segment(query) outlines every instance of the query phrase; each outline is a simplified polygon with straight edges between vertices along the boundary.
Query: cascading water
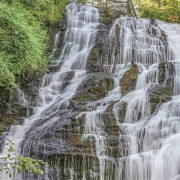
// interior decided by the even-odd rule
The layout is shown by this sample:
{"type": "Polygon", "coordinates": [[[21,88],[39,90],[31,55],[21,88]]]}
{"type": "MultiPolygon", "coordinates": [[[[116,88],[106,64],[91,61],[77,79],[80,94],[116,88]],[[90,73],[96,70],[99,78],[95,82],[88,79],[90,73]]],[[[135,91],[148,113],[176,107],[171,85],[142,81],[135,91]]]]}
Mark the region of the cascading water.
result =
{"type": "MultiPolygon", "coordinates": [[[[162,179],[167,180],[179,178],[179,158],[177,154],[170,158],[170,152],[174,150],[174,154],[176,154],[178,150],[178,127],[176,127],[179,119],[178,108],[179,100],[174,101],[162,104],[156,114],[151,115],[151,108],[148,95],[150,90],[158,86],[158,76],[159,74],[158,69],[159,63],[170,61],[177,60],[180,56],[174,49],[179,49],[180,41],[173,46],[174,39],[169,37],[161,22],[157,22],[153,26],[149,20],[129,18],[121,18],[116,20],[109,34],[109,39],[105,54],[108,63],[104,66],[109,66],[110,72],[114,78],[114,82],[119,81],[128,68],[127,67],[125,72],[124,69],[118,69],[119,66],[127,66],[127,63],[135,62],[138,68],[140,73],[137,80],[135,90],[121,97],[121,91],[115,91],[116,87],[107,95],[113,94],[117,96],[106,97],[96,103],[102,102],[100,106],[98,105],[89,112],[85,112],[85,128],[84,135],[93,137],[95,141],[96,152],[95,153],[99,160],[99,180],[109,180],[113,179],[120,180],[155,180],[162,179]],[[104,122],[102,115],[106,110],[110,103],[119,100],[120,101],[115,104],[113,109],[116,119],[116,120],[120,127],[119,147],[122,152],[117,164],[115,163],[114,158],[108,155],[108,148],[106,139],[107,135],[105,131],[104,122]],[[121,105],[126,102],[127,104],[126,112],[123,123],[119,123],[118,113],[119,113],[121,105]],[[115,174],[111,171],[113,164],[116,164],[115,169],[115,174]],[[169,160],[171,164],[167,165],[165,161],[169,160]],[[117,76],[117,70],[122,76],[117,76]],[[164,152],[169,148],[169,152],[164,152]],[[165,40],[164,33],[167,35],[165,40]],[[173,121],[172,124],[168,121],[173,121]]],[[[179,63],[176,61],[174,64],[175,68],[174,89],[174,95],[177,95],[179,91],[178,84],[179,86],[179,63]]],[[[175,36],[177,37],[179,26],[172,26],[169,30],[171,35],[176,30],[175,36]]],[[[169,28],[168,25],[164,26],[169,28]]]]}
{"type": "MultiPolygon", "coordinates": [[[[89,6],[80,6],[73,3],[67,6],[67,12],[68,26],[64,37],[65,44],[60,57],[58,61],[54,62],[52,66],[62,64],[58,72],[50,74],[44,76],[39,92],[38,104],[33,115],[27,119],[22,126],[13,126],[7,138],[16,143],[16,148],[20,147],[23,139],[22,148],[22,154],[26,156],[39,157],[46,159],[46,157],[54,156],[55,160],[51,157],[53,162],[54,167],[48,169],[44,175],[37,178],[30,174],[21,179],[44,179],[46,180],[57,179],[108,180],[180,180],[180,111],[180,73],[179,69],[180,65],[180,25],[169,24],[159,21],[153,21],[145,19],[139,19],[127,17],[121,17],[114,22],[106,39],[103,43],[101,62],[104,70],[108,76],[113,79],[114,85],[103,98],[85,102],[81,108],[77,107],[72,107],[73,98],[76,94],[79,87],[87,77],[86,64],[89,55],[95,43],[99,25],[99,14],[96,8],[89,6]],[[74,137],[69,138],[70,132],[75,131],[71,126],[75,126],[76,132],[81,133],[81,143],[89,142],[88,153],[83,153],[84,151],[80,149],[81,154],[76,154],[76,150],[72,149],[68,144],[74,137]],[[161,100],[160,104],[153,109],[151,101],[152,93],[167,87],[172,90],[172,96],[166,101],[161,100]],[[124,81],[124,77],[128,75],[128,79],[132,78],[132,70],[133,68],[137,76],[134,85],[130,84],[133,89],[125,89],[123,86],[124,81]],[[164,73],[162,82],[160,82],[162,68],[164,68],[164,73]],[[174,74],[171,73],[170,67],[174,67],[174,74]],[[69,129],[67,135],[65,132],[68,125],[69,129]],[[74,113],[71,109],[79,109],[74,113]],[[115,128],[115,132],[111,131],[111,127],[115,128]],[[80,121],[80,126],[74,123],[80,121]],[[61,163],[56,161],[64,161],[61,163]],[[117,141],[117,148],[115,145],[117,141]]],[[[58,33],[55,38],[54,52],[57,47],[61,33],[58,33]]],[[[18,176],[13,179],[20,179],[18,176]]],[[[74,136],[79,134],[72,133],[74,136]]],[[[88,90],[87,94],[92,92],[88,90]]]]}
{"type": "MultiPolygon", "coordinates": [[[[33,136],[27,136],[23,146],[23,155],[29,155],[28,149],[33,145],[33,140],[37,149],[40,147],[43,142],[38,140],[43,136],[43,132],[49,128],[52,124],[56,124],[59,119],[58,117],[53,117],[61,106],[68,106],[68,100],[72,98],[76,92],[78,87],[84,78],[86,74],[85,68],[87,59],[91,49],[94,45],[97,31],[99,16],[98,10],[96,8],[89,6],[80,6],[74,3],[70,3],[66,8],[67,12],[68,25],[65,36],[65,43],[64,48],[60,57],[56,64],[61,62],[63,63],[59,71],[53,74],[47,75],[44,77],[42,85],[39,90],[38,106],[35,108],[35,112],[32,116],[25,120],[22,126],[12,126],[12,127],[7,137],[8,140],[12,140],[15,144],[16,148],[18,148],[24,137],[28,129],[35,124],[36,128],[32,128],[33,132],[33,136]],[[68,84],[65,82],[69,72],[72,74],[72,78],[68,82],[68,84]],[[37,143],[34,141],[36,136],[37,143]],[[51,116],[51,120],[49,119],[51,116]]],[[[56,143],[59,143],[62,152],[66,145],[65,140],[61,140],[56,143]]],[[[56,49],[60,33],[55,37],[55,49],[56,49]]],[[[5,175],[1,179],[6,179],[10,178],[5,175]]],[[[3,153],[6,154],[6,148],[3,153]]],[[[16,179],[20,179],[19,175],[16,179]]]]}
{"type": "MultiPolygon", "coordinates": [[[[135,59],[134,60],[142,71],[137,80],[135,91],[133,91],[123,97],[118,104],[124,101],[128,101],[128,104],[124,121],[120,126],[122,132],[120,136],[120,146],[123,147],[123,157],[118,159],[118,166],[116,175],[116,179],[135,180],[178,180],[180,176],[179,175],[179,157],[178,152],[179,148],[178,140],[179,132],[178,128],[179,124],[179,109],[178,111],[179,103],[178,91],[179,83],[178,77],[179,71],[179,64],[178,59],[180,58],[180,54],[177,50],[180,45],[179,37],[180,26],[167,24],[157,21],[155,26],[150,24],[148,20],[143,20],[145,23],[138,25],[139,21],[137,19],[134,27],[136,32],[134,33],[135,39],[140,39],[135,46],[134,55],[135,59]],[[152,87],[158,86],[158,63],[164,61],[171,61],[175,66],[174,89],[174,96],[172,96],[172,101],[162,104],[156,113],[150,116],[150,106],[148,92],[152,87]],[[151,35],[151,40],[145,32],[146,30],[150,31],[152,28],[156,30],[155,32],[147,33],[151,35]],[[163,33],[167,34],[166,35],[167,46],[162,45],[164,41],[159,41],[165,37],[163,33]],[[137,46],[142,42],[144,42],[142,47],[137,46]]],[[[114,110],[118,122],[117,109],[115,104],[114,110]]],[[[123,22],[129,23],[131,21],[127,20],[123,22]]]]}

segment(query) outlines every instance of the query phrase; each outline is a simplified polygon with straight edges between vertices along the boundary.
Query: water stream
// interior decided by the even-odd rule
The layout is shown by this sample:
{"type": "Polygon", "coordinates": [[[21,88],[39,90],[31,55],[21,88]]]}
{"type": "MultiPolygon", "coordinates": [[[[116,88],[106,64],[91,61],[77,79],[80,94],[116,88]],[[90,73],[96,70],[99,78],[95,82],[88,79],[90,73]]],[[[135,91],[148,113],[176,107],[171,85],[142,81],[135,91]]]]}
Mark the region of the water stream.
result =
{"type": "MultiPolygon", "coordinates": [[[[48,118],[57,112],[59,107],[63,105],[64,106],[68,105],[68,100],[72,98],[76,92],[78,87],[84,78],[86,74],[85,68],[87,59],[91,49],[94,45],[97,32],[99,18],[99,14],[98,9],[90,6],[80,6],[74,3],[70,3],[67,7],[66,6],[68,23],[64,41],[65,43],[60,59],[53,63],[54,66],[62,62],[62,65],[58,72],[53,74],[45,75],[42,81],[42,86],[39,88],[38,103],[37,107],[34,108],[34,114],[30,117],[26,119],[22,125],[12,126],[10,131],[6,139],[11,141],[15,143],[15,148],[18,149],[21,145],[21,143],[27,131],[36,121],[39,125],[42,120],[46,122],[41,126],[37,127],[37,129],[33,129],[36,138],[43,136],[43,132],[48,129],[51,125],[56,123],[59,119],[58,117],[54,117],[49,120],[48,118]],[[72,78],[67,85],[65,80],[69,73],[73,74],[72,78]]],[[[29,155],[29,151],[27,150],[32,144],[33,139],[29,136],[24,143],[23,149],[26,149],[26,152],[22,152],[23,155],[29,155]]],[[[58,33],[55,38],[54,51],[57,47],[60,33],[58,33]]],[[[60,143],[63,150],[63,146],[66,146],[66,142],[63,139],[56,143],[60,143]]],[[[10,179],[7,175],[3,174],[1,178],[6,180],[10,179]]],[[[38,148],[43,142],[38,143],[34,142],[38,148]]],[[[3,154],[6,154],[6,149],[5,147],[3,154]]],[[[16,179],[20,179],[19,175],[16,179]]]]}
{"type": "MultiPolygon", "coordinates": [[[[98,162],[90,161],[93,167],[90,171],[90,176],[86,166],[86,155],[82,155],[83,159],[79,164],[73,159],[70,164],[63,169],[57,170],[69,173],[68,179],[97,180],[180,180],[180,69],[180,25],[173,24],[169,24],[159,21],[153,21],[146,19],[139,19],[128,17],[120,17],[114,21],[104,44],[102,61],[103,67],[114,81],[114,86],[107,94],[104,98],[92,102],[86,102],[86,110],[83,110],[76,115],[75,119],[83,118],[83,125],[82,142],[88,140],[91,145],[91,156],[96,157],[98,162]],[[119,157],[114,157],[110,151],[109,138],[111,134],[106,133],[104,113],[105,115],[112,104],[112,112],[115,122],[118,127],[118,151],[120,151],[119,157]],[[171,100],[161,103],[153,113],[150,100],[150,96],[153,90],[167,86],[173,87],[171,100]],[[137,68],[138,75],[134,88],[123,95],[121,84],[123,77],[133,67],[137,68]],[[159,66],[165,63],[165,77],[164,81],[160,86],[159,77],[159,66]],[[168,80],[170,75],[169,64],[174,67],[173,81],[169,84],[168,80]],[[122,109],[122,105],[126,107],[124,117],[120,116],[122,109]],[[81,166],[77,173],[74,166],[81,166]]],[[[64,117],[63,113],[67,113],[70,106],[70,101],[75,95],[78,88],[85,79],[87,74],[86,67],[86,63],[92,48],[96,42],[96,38],[99,26],[99,14],[98,9],[90,6],[81,6],[73,3],[66,6],[68,25],[64,39],[65,43],[62,53],[57,61],[53,62],[53,65],[62,64],[58,72],[45,75],[42,81],[42,85],[39,89],[38,104],[34,111],[34,115],[26,119],[23,125],[13,126],[6,138],[12,140],[15,144],[17,149],[21,146],[23,141],[22,152],[23,155],[36,157],[41,150],[41,157],[58,152],[60,154],[71,153],[71,149],[68,148],[68,143],[63,135],[56,139],[52,131],[53,127],[61,128],[65,125],[72,123],[69,119],[72,115],[70,111],[68,116],[64,117]],[[67,84],[67,76],[72,76],[67,84]]],[[[50,171],[46,170],[45,176],[39,176],[38,180],[51,180],[53,176],[49,175],[50,171]]],[[[54,49],[57,49],[59,38],[62,33],[58,33],[55,38],[55,42],[54,49]]],[[[1,179],[8,179],[7,175],[2,175],[1,179]]],[[[34,176],[29,175],[29,179],[34,179],[34,176]]],[[[21,176],[17,176],[13,179],[20,179],[21,176]]],[[[65,180],[57,176],[55,179],[65,180]]],[[[6,154],[6,147],[3,153],[6,154]]]]}
{"type": "MultiPolygon", "coordinates": [[[[138,77],[135,90],[124,96],[118,104],[124,101],[128,101],[125,119],[123,124],[119,124],[122,132],[120,136],[120,145],[124,150],[122,158],[119,158],[116,179],[137,180],[156,180],[160,179],[165,180],[178,180],[179,178],[179,135],[179,92],[178,87],[179,79],[178,81],[179,73],[179,63],[180,54],[178,51],[178,47],[180,47],[179,35],[180,25],[171,25],[156,21],[156,27],[150,25],[147,19],[142,21],[146,22],[140,25],[139,27],[137,22],[136,27],[137,31],[141,33],[138,38],[144,41],[142,48],[137,48],[137,52],[135,52],[135,61],[140,68],[141,72],[138,77]],[[174,86],[172,101],[162,104],[155,114],[150,115],[150,104],[148,95],[148,91],[153,87],[158,86],[158,64],[163,61],[171,61],[175,67],[174,86]],[[149,41],[147,34],[142,34],[146,31],[145,27],[140,30],[139,28],[145,25],[150,32],[153,27],[157,31],[149,41]],[[167,44],[165,47],[160,40],[164,32],[167,37],[167,44]],[[150,52],[151,56],[148,56],[150,52]]],[[[118,122],[117,109],[115,104],[114,110],[118,122]]],[[[135,47],[138,47],[137,43],[135,47]]]]}

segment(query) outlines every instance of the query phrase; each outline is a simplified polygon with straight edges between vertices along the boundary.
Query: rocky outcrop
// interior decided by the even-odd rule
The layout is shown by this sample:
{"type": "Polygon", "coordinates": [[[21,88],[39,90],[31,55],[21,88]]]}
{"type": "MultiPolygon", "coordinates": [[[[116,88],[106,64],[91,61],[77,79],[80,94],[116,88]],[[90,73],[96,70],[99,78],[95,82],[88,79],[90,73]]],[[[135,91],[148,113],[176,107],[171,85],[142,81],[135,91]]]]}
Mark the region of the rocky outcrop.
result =
{"type": "Polygon", "coordinates": [[[113,89],[114,85],[114,82],[112,77],[103,72],[98,72],[100,73],[91,73],[86,76],[86,78],[81,84],[78,89],[76,94],[72,100],[80,101],[84,102],[93,101],[99,100],[105,97],[109,91],[113,89]]]}
{"type": "Polygon", "coordinates": [[[104,8],[102,7],[100,8],[99,8],[101,15],[102,20],[101,18],[101,20],[104,25],[106,25],[107,28],[110,28],[112,24],[113,20],[114,20],[120,17],[120,16],[124,16],[126,14],[122,14],[124,13],[117,10],[108,8],[104,8]]]}
{"type": "Polygon", "coordinates": [[[163,103],[170,101],[172,99],[171,97],[173,94],[173,80],[175,69],[174,70],[174,65],[171,63],[166,63],[164,62],[159,64],[159,74],[158,79],[159,85],[156,86],[149,90],[149,95],[151,106],[151,113],[155,112],[156,108],[163,103]]]}
{"type": "Polygon", "coordinates": [[[91,50],[90,57],[89,55],[88,60],[86,64],[86,69],[90,71],[91,72],[95,72],[102,71],[101,68],[100,59],[101,61],[102,47],[102,42],[98,42],[91,50]]]}
{"type": "Polygon", "coordinates": [[[123,77],[120,79],[121,93],[123,95],[124,95],[134,90],[136,85],[138,75],[139,71],[138,73],[138,68],[136,64],[133,62],[130,69],[124,73],[123,77]]]}

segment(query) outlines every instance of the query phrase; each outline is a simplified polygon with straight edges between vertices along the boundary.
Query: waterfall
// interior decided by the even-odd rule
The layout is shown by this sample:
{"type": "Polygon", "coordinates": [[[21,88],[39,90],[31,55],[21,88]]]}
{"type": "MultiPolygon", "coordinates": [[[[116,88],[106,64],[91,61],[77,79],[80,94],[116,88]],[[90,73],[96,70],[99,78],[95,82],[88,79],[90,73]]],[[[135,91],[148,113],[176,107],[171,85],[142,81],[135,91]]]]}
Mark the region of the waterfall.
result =
{"type": "MultiPolygon", "coordinates": [[[[74,3],[72,3],[66,6],[68,23],[67,28],[64,39],[65,43],[62,53],[56,64],[62,62],[62,66],[60,68],[58,72],[49,75],[45,75],[42,82],[42,86],[39,88],[39,92],[37,106],[34,110],[34,114],[30,117],[25,120],[22,126],[20,125],[16,126],[12,126],[10,131],[6,139],[11,141],[15,143],[16,150],[20,147],[23,139],[25,139],[23,147],[22,154],[28,156],[29,154],[29,148],[33,146],[32,141],[36,139],[37,142],[34,141],[35,148],[38,149],[43,142],[40,142],[39,139],[43,136],[43,132],[53,125],[59,121],[59,117],[53,117],[49,121],[49,117],[54,115],[58,110],[62,106],[67,106],[69,102],[68,100],[72,98],[76,92],[78,87],[86,75],[86,71],[85,69],[87,60],[92,47],[94,46],[95,42],[96,35],[98,30],[98,26],[99,14],[98,9],[90,6],[80,6],[74,3]],[[25,138],[27,131],[35,125],[36,128],[31,129],[34,131],[33,136],[28,136],[25,138]],[[67,85],[66,83],[68,74],[72,74],[71,80],[70,78],[67,85]]],[[[57,48],[60,33],[58,33],[55,38],[55,43],[54,48],[57,48]]],[[[61,140],[58,142],[62,148],[66,146],[65,140],[61,140]]],[[[11,179],[5,175],[1,178],[7,180],[11,179]]],[[[6,155],[6,149],[5,147],[3,154],[6,155]]],[[[19,179],[19,176],[14,179],[19,179]]]]}
{"type": "MultiPolygon", "coordinates": [[[[140,20],[128,19],[124,20],[121,18],[116,21],[121,22],[120,27],[125,29],[129,29],[125,31],[136,31],[128,38],[132,40],[128,45],[128,50],[131,48],[131,44],[135,43],[134,50],[134,62],[136,62],[141,71],[138,77],[135,90],[124,96],[118,103],[119,104],[124,101],[128,102],[124,123],[120,124],[121,133],[120,138],[120,147],[123,148],[123,157],[118,159],[118,166],[116,172],[116,179],[129,180],[171,180],[169,179],[178,180],[179,178],[179,170],[180,164],[178,152],[180,147],[179,144],[179,99],[179,74],[180,54],[178,50],[180,46],[180,25],[170,25],[156,20],[156,24],[151,25],[148,20],[140,20]],[[159,85],[158,78],[158,64],[163,61],[170,61],[175,65],[174,88],[172,99],[173,100],[161,105],[155,114],[150,114],[149,91],[150,89],[159,85]],[[166,34],[167,43],[165,46],[164,34],[166,34]]],[[[114,111],[118,122],[117,108],[115,104],[114,111]]],[[[128,51],[126,50],[126,57],[128,51]]]]}
{"type": "Polygon", "coordinates": [[[179,109],[179,63],[178,59],[180,55],[177,51],[180,46],[179,35],[180,26],[174,25],[170,25],[157,21],[154,25],[148,20],[123,17],[115,21],[109,33],[108,42],[105,46],[104,58],[108,61],[105,61],[104,65],[112,75],[115,82],[120,81],[124,73],[129,70],[131,62],[136,63],[139,73],[134,90],[122,96],[120,88],[117,92],[117,85],[119,88],[120,83],[114,83],[114,89],[108,93],[108,96],[103,99],[92,103],[95,107],[89,111],[85,112],[84,137],[95,139],[95,150],[94,154],[99,158],[99,180],[156,180],[163,179],[161,180],[179,179],[179,157],[178,152],[180,147],[178,139],[179,137],[179,109]],[[151,106],[149,100],[149,93],[153,88],[157,88],[159,85],[158,79],[159,75],[159,64],[168,61],[174,64],[175,68],[174,87],[174,93],[171,101],[162,104],[155,114],[151,114],[151,106]],[[120,129],[119,144],[119,148],[122,152],[116,163],[114,157],[109,156],[108,149],[107,135],[105,128],[104,120],[102,115],[106,112],[109,103],[119,101],[114,105],[113,109],[117,124],[119,124],[120,129]],[[126,111],[123,122],[120,124],[118,115],[122,104],[127,103],[126,111]],[[110,172],[115,166],[115,172],[110,172]]]}
{"type": "MultiPolygon", "coordinates": [[[[10,131],[6,138],[12,140],[15,144],[17,149],[22,146],[22,155],[38,158],[42,158],[51,162],[51,167],[45,170],[45,175],[36,177],[31,174],[18,175],[12,179],[60,180],[64,179],[77,180],[75,179],[90,180],[180,180],[180,174],[180,71],[180,25],[170,24],[156,20],[140,19],[129,17],[121,17],[115,20],[110,29],[102,41],[100,64],[102,65],[101,72],[87,71],[86,67],[89,56],[97,42],[97,37],[101,27],[99,22],[100,16],[97,8],[90,6],[79,5],[72,3],[66,6],[67,16],[67,29],[65,33],[63,50],[57,61],[53,62],[51,66],[60,66],[59,71],[47,74],[43,77],[41,86],[39,90],[37,105],[34,109],[34,114],[26,119],[22,125],[12,126],[10,131]],[[104,77],[113,81],[113,87],[99,99],[72,99],[78,95],[79,88],[83,89],[82,95],[91,94],[94,89],[104,77]],[[170,95],[165,98],[159,91],[166,93],[167,90],[170,95]],[[89,91],[85,89],[89,85],[93,86],[89,91]],[[97,81],[96,76],[101,76],[97,81]],[[157,93],[155,98],[153,93],[157,93]],[[153,106],[152,99],[155,101],[153,106]],[[68,145],[72,142],[73,145],[68,145]]],[[[55,37],[53,54],[58,46],[61,34],[59,31],[55,37]]],[[[4,173],[1,177],[8,180],[4,173]]],[[[3,153],[6,154],[6,147],[3,153]]]]}

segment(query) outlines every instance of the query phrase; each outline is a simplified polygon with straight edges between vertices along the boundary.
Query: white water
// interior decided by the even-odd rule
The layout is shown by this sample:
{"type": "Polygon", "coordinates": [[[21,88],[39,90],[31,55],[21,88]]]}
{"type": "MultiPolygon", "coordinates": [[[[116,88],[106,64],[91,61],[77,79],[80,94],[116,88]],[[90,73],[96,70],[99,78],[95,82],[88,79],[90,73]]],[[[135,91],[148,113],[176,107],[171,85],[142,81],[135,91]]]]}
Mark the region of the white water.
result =
{"type": "MultiPolygon", "coordinates": [[[[167,24],[159,21],[152,25],[150,21],[145,19],[138,19],[123,17],[115,21],[109,33],[108,42],[105,48],[105,59],[104,68],[108,70],[114,80],[114,88],[102,99],[88,104],[89,110],[81,113],[76,117],[78,118],[85,114],[84,123],[84,130],[83,139],[90,138],[95,145],[95,152],[92,147],[92,153],[98,157],[99,165],[99,173],[92,172],[92,180],[97,180],[97,175],[100,180],[180,180],[180,87],[180,73],[179,69],[180,65],[180,26],[167,24]],[[161,105],[154,114],[151,114],[151,108],[149,100],[149,90],[159,85],[158,78],[158,71],[159,63],[171,61],[175,67],[174,86],[172,100],[161,105]],[[120,128],[119,144],[119,148],[122,152],[120,157],[116,160],[107,153],[107,134],[105,131],[104,119],[102,117],[108,107],[112,102],[116,102],[113,108],[114,115],[120,128]],[[134,91],[130,92],[123,96],[121,93],[120,81],[124,73],[130,69],[132,61],[135,62],[139,70],[138,79],[134,91]],[[122,124],[120,122],[119,113],[121,104],[127,104],[126,113],[122,124]],[[115,34],[117,25],[120,29],[119,34],[115,34]],[[115,174],[110,170],[115,166],[115,174]]],[[[18,149],[25,133],[34,122],[46,116],[50,113],[53,114],[51,107],[56,111],[60,105],[66,106],[68,100],[72,98],[85,76],[86,61],[92,47],[95,43],[95,39],[97,31],[99,15],[97,9],[87,6],[81,6],[80,8],[74,4],[70,4],[67,8],[68,14],[68,28],[66,32],[65,39],[66,43],[61,56],[57,63],[63,62],[59,72],[45,76],[43,80],[42,86],[39,91],[39,100],[34,115],[26,120],[22,126],[13,126],[7,138],[15,142],[18,149]],[[74,76],[67,87],[63,89],[63,80],[66,74],[63,74],[74,70],[74,76]]],[[[38,133],[44,132],[49,125],[55,123],[60,119],[53,118],[40,127],[38,133]]],[[[70,179],[74,180],[74,170],[72,166],[70,175],[70,179]]],[[[87,180],[84,166],[83,180],[87,180]]],[[[56,50],[58,40],[58,35],[55,40],[55,48],[56,50]]],[[[25,142],[24,146],[28,146],[30,142],[25,142]]],[[[5,175],[2,179],[8,179],[5,175]]],[[[168,67],[166,70],[168,76],[168,67]]]]}
{"type": "MultiPolygon", "coordinates": [[[[151,40],[145,33],[147,25],[150,26],[148,20],[143,20],[142,25],[138,24],[139,19],[136,21],[138,40],[135,47],[139,48],[135,50],[135,62],[138,62],[139,69],[141,70],[141,74],[139,74],[135,90],[124,96],[118,103],[119,105],[123,100],[128,102],[125,119],[123,124],[119,124],[122,131],[120,138],[120,147],[124,149],[123,157],[119,159],[116,175],[116,180],[178,180],[180,172],[180,150],[180,117],[179,108],[180,102],[179,79],[180,51],[178,50],[180,47],[180,26],[167,24],[157,21],[157,27],[152,27],[157,29],[155,38],[153,35],[151,40]],[[148,89],[154,86],[158,86],[158,63],[164,61],[162,60],[172,61],[175,67],[174,88],[174,96],[172,97],[172,101],[162,104],[155,115],[150,116],[150,104],[148,101],[148,89]],[[160,30],[163,30],[167,36],[168,47],[162,46],[162,43],[157,38],[162,36],[160,30]],[[142,44],[142,48],[136,46],[141,44],[141,39],[143,43],[147,41],[149,44],[142,44]],[[167,59],[162,50],[167,48],[167,59]]],[[[114,111],[118,122],[117,107],[115,104],[114,111]]]]}
{"type": "MultiPolygon", "coordinates": [[[[64,48],[61,55],[59,59],[56,63],[63,63],[60,69],[57,73],[53,74],[47,75],[43,78],[42,85],[39,89],[38,105],[34,111],[34,115],[28,118],[24,121],[23,125],[13,126],[5,140],[10,140],[15,143],[15,148],[18,149],[23,139],[26,132],[30,128],[34,121],[37,121],[43,117],[49,111],[51,107],[56,106],[53,110],[56,109],[63,104],[66,105],[67,101],[72,98],[76,91],[78,87],[84,78],[86,74],[85,68],[87,59],[91,49],[94,45],[97,32],[99,16],[98,10],[96,8],[89,6],[80,6],[72,3],[67,6],[66,11],[67,9],[68,27],[65,36],[65,43],[64,48]],[[74,77],[69,81],[69,85],[63,89],[64,78],[67,76],[64,74],[72,71],[74,71],[74,77]]],[[[44,126],[39,129],[40,132],[45,130],[45,126],[54,123],[59,119],[53,118],[52,120],[47,122],[44,126]]],[[[55,44],[54,49],[56,49],[58,44],[59,38],[60,33],[55,36],[55,44]]],[[[7,175],[1,174],[0,179],[5,180],[11,179],[7,175]]],[[[6,147],[2,155],[6,155],[6,147]]],[[[24,146],[27,146],[29,142],[25,142],[24,146]]],[[[13,177],[12,179],[18,179],[21,177],[13,177]]]]}
{"type": "MultiPolygon", "coordinates": [[[[107,97],[103,99],[93,103],[94,106],[92,111],[82,113],[79,115],[85,114],[85,125],[84,138],[91,137],[95,139],[95,154],[99,160],[99,176],[100,180],[176,180],[180,179],[180,139],[180,112],[179,108],[180,102],[180,78],[179,70],[180,64],[180,51],[177,49],[180,48],[180,26],[166,24],[158,21],[156,25],[151,25],[150,20],[129,18],[121,18],[116,20],[109,34],[109,47],[106,48],[106,57],[108,61],[105,65],[114,78],[114,89],[110,91],[107,97]],[[158,78],[159,72],[158,70],[159,62],[170,61],[175,65],[174,90],[174,95],[172,101],[162,104],[156,113],[151,116],[151,109],[148,92],[151,88],[159,86],[158,78]],[[114,105],[113,111],[121,130],[119,140],[119,147],[122,152],[121,157],[118,158],[118,162],[115,167],[115,175],[111,172],[114,162],[112,157],[107,156],[107,148],[106,133],[104,129],[104,121],[101,116],[106,110],[109,104],[118,100],[120,101],[114,105]],[[140,73],[137,80],[135,90],[122,97],[119,85],[119,80],[123,77],[123,73],[129,69],[127,64],[133,60],[137,65],[140,73]],[[127,103],[126,112],[123,123],[119,123],[119,119],[118,115],[119,109],[123,103],[127,103]],[[117,36],[115,29],[118,25],[121,33],[117,36]],[[163,33],[167,34],[167,43],[163,33]],[[118,67],[127,67],[123,68],[118,69],[118,67]]],[[[168,69],[166,66],[166,76],[168,76],[168,69]]]]}

